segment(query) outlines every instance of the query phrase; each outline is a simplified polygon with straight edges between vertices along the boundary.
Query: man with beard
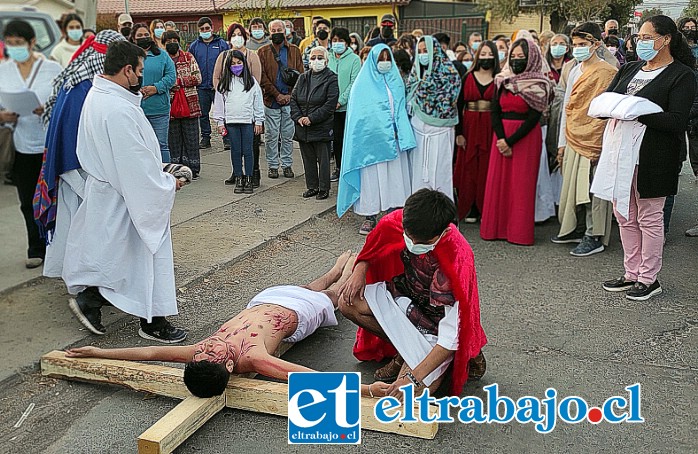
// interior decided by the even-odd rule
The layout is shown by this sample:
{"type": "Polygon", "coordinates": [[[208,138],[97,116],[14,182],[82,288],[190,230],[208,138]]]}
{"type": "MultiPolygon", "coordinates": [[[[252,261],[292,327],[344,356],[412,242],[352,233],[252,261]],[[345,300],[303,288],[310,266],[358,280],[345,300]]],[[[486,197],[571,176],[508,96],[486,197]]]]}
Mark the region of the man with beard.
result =
{"type": "Polygon", "coordinates": [[[382,16],[380,24],[380,35],[368,41],[366,45],[370,47],[375,46],[382,43],[391,46],[397,41],[394,35],[394,29],[397,22],[395,18],[392,14],[386,14],[382,16]]]}

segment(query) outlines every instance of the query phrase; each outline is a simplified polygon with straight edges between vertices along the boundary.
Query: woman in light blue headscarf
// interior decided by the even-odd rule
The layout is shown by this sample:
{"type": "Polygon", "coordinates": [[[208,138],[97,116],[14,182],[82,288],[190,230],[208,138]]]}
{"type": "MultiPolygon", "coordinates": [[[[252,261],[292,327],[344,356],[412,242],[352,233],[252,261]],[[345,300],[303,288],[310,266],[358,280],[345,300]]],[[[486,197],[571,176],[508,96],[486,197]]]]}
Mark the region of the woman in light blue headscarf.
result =
{"type": "Polygon", "coordinates": [[[415,137],[407,115],[404,84],[388,46],[381,44],[373,47],[354,83],[348,104],[337,204],[337,213],[340,217],[352,207],[356,214],[367,216],[359,232],[366,235],[376,226],[376,216],[379,212],[402,207],[411,193],[409,163],[407,152],[416,146],[415,137]]]}

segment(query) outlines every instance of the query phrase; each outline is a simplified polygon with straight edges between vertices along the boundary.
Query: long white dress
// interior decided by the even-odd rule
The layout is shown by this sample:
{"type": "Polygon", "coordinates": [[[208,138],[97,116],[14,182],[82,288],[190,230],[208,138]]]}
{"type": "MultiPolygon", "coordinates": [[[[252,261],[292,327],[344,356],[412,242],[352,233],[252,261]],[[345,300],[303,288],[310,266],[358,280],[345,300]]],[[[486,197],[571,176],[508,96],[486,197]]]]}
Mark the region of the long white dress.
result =
{"type": "Polygon", "coordinates": [[[427,188],[440,191],[453,200],[453,152],[455,140],[455,128],[451,126],[433,126],[427,124],[415,115],[410,119],[416,138],[417,146],[410,154],[410,164],[412,179],[412,189],[413,193],[423,188],[427,188]]]}
{"type": "Polygon", "coordinates": [[[76,294],[89,286],[96,286],[105,298],[120,310],[151,321],[153,317],[177,314],[172,245],[170,227],[170,213],[174,203],[176,183],[174,176],[163,172],[158,140],[140,105],[141,97],[100,76],[96,76],[91,90],[86,99],[81,113],[77,144],[77,155],[83,170],[87,175],[83,200],[73,218],[68,235],[63,270],[63,278],[70,293],[76,294]]]}

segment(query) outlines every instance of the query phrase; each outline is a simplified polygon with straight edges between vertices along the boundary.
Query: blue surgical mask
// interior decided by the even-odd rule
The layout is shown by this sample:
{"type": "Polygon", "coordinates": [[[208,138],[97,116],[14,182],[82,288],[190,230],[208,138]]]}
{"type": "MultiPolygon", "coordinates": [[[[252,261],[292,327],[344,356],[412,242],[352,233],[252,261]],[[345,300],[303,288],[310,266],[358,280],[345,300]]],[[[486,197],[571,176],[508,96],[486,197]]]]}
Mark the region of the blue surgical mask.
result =
{"type": "Polygon", "coordinates": [[[463,64],[467,70],[470,70],[473,64],[473,61],[464,61],[463,64]]]}
{"type": "MultiPolygon", "coordinates": [[[[160,39],[164,33],[166,31],[162,28],[158,28],[154,29],[154,36],[158,39],[160,39]]],[[[209,33],[209,37],[210,37],[210,31],[209,33]]],[[[204,38],[204,39],[208,39],[209,38],[204,38]]],[[[202,36],[203,38],[203,35],[202,36]]]]}
{"type": "Polygon", "coordinates": [[[200,37],[205,40],[210,39],[212,36],[212,32],[208,31],[206,32],[200,32],[200,37]]]}
{"type": "Polygon", "coordinates": [[[481,42],[477,42],[477,41],[472,43],[471,47],[473,51],[477,51],[479,48],[481,44],[481,42]]]}
{"type": "Polygon", "coordinates": [[[433,244],[416,244],[411,240],[407,234],[403,232],[404,241],[409,252],[415,255],[422,255],[430,252],[434,250],[445,232],[445,230],[433,244]]]}
{"type": "Polygon", "coordinates": [[[504,61],[506,59],[507,53],[504,51],[500,51],[502,50],[498,51],[498,57],[500,62],[504,61]]]}
{"type": "Polygon", "coordinates": [[[636,53],[638,57],[642,60],[646,61],[650,61],[656,57],[659,51],[654,49],[654,45],[655,41],[650,39],[651,40],[638,40],[636,47],[636,53]]]}
{"type": "Polygon", "coordinates": [[[377,64],[377,68],[380,73],[385,74],[389,72],[392,68],[392,62],[390,61],[379,61],[377,64]]]}
{"type": "Polygon", "coordinates": [[[82,39],[83,35],[83,30],[81,29],[72,29],[67,31],[67,35],[70,40],[75,41],[79,41],[82,39]]]}
{"type": "Polygon", "coordinates": [[[591,56],[591,51],[590,47],[585,46],[583,47],[575,47],[572,52],[573,56],[577,62],[583,62],[588,60],[591,56]]]}
{"type": "Polygon", "coordinates": [[[290,27],[286,27],[285,29],[286,35],[287,37],[292,35],[292,29],[290,27]]]}
{"type": "Polygon", "coordinates": [[[6,45],[5,49],[9,58],[19,63],[26,62],[30,57],[30,52],[28,46],[14,46],[6,45]]]}
{"type": "Polygon", "coordinates": [[[337,54],[342,54],[346,49],[346,44],[343,42],[336,42],[332,43],[332,50],[337,54]]]}
{"type": "Polygon", "coordinates": [[[419,63],[424,66],[428,66],[430,61],[429,54],[427,53],[422,53],[418,54],[419,63]]]}
{"type": "Polygon", "coordinates": [[[559,58],[564,56],[567,52],[567,46],[561,44],[557,44],[552,46],[551,46],[550,50],[553,58],[559,58]]]}
{"type": "Polygon", "coordinates": [[[257,29],[251,31],[251,35],[256,39],[258,40],[263,38],[264,36],[264,30],[257,29]]]}

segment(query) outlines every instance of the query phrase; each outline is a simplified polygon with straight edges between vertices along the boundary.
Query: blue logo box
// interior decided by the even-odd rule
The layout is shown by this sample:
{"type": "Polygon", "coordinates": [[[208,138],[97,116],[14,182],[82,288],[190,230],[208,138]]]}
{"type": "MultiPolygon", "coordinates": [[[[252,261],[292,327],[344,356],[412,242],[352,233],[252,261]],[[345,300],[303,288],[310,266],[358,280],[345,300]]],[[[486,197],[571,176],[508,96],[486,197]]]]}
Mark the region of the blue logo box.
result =
{"type": "Polygon", "coordinates": [[[289,374],[288,385],[288,444],[361,444],[361,377],[359,372],[344,373],[330,372],[294,372],[289,374]]]}

